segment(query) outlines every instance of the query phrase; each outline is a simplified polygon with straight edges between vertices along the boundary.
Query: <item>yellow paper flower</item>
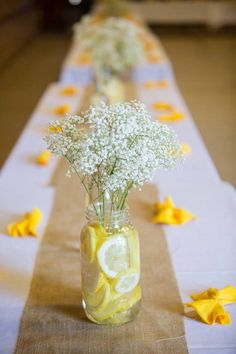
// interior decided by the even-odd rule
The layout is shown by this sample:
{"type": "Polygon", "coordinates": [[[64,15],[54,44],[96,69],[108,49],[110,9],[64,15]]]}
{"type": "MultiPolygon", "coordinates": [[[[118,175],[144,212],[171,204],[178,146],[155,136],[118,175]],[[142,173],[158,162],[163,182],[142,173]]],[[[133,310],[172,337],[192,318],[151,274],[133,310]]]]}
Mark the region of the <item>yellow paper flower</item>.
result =
{"type": "Polygon", "coordinates": [[[200,317],[205,323],[210,324],[218,323],[223,325],[226,324],[230,324],[231,320],[229,315],[224,309],[223,305],[232,303],[236,301],[236,289],[233,285],[229,285],[219,290],[216,288],[210,288],[206,291],[198,294],[192,295],[191,298],[195,301],[184,304],[188,307],[192,307],[197,313],[200,317]]]}
{"type": "Polygon", "coordinates": [[[87,65],[91,64],[91,55],[89,53],[85,52],[81,54],[80,55],[77,59],[76,62],[76,64],[81,65],[87,65]]]}
{"type": "Polygon", "coordinates": [[[163,89],[168,87],[168,81],[164,80],[159,80],[158,83],[158,88],[162,88],[163,89]]]}
{"type": "Polygon", "coordinates": [[[184,114],[180,112],[175,111],[169,114],[161,115],[159,116],[159,120],[162,122],[173,122],[181,120],[185,118],[185,115],[184,114]]]}
{"type": "Polygon", "coordinates": [[[49,132],[54,133],[58,133],[62,131],[62,128],[60,126],[56,126],[50,125],[49,128],[49,132]]]}
{"type": "Polygon", "coordinates": [[[65,115],[65,114],[70,112],[70,105],[68,104],[65,104],[57,106],[54,110],[54,113],[57,115],[65,115]]]}
{"type": "Polygon", "coordinates": [[[71,86],[68,86],[62,89],[61,92],[62,95],[72,96],[76,94],[78,91],[73,85],[69,85],[71,86]]]}
{"type": "Polygon", "coordinates": [[[166,197],[163,203],[159,202],[155,204],[156,213],[153,219],[153,222],[156,223],[171,225],[179,225],[187,223],[189,221],[194,219],[195,217],[193,214],[184,209],[178,208],[176,208],[170,196],[166,197]]]}
{"type": "Polygon", "coordinates": [[[168,82],[164,80],[154,81],[156,80],[148,80],[143,83],[144,88],[149,89],[159,89],[157,88],[163,89],[168,87],[168,82]]]}
{"type": "Polygon", "coordinates": [[[44,165],[48,164],[49,161],[52,155],[50,151],[46,150],[42,151],[38,156],[37,159],[37,163],[40,165],[44,165]]]}
{"type": "Polygon", "coordinates": [[[173,111],[175,109],[174,106],[169,103],[160,101],[159,102],[155,102],[153,105],[153,108],[156,110],[173,111]]]}
{"type": "MultiPolygon", "coordinates": [[[[144,39],[143,42],[143,46],[145,51],[151,51],[157,49],[157,45],[156,42],[152,41],[154,40],[144,39]]],[[[152,53],[151,55],[153,55],[152,53]]]]}
{"type": "Polygon", "coordinates": [[[38,235],[36,229],[36,227],[40,222],[42,218],[42,214],[40,210],[38,208],[34,208],[31,212],[26,213],[22,219],[17,222],[13,224],[9,224],[7,228],[9,236],[16,237],[22,236],[20,237],[28,236],[32,236],[36,237],[38,235]]]}
{"type": "Polygon", "coordinates": [[[189,144],[185,143],[182,143],[182,150],[185,155],[186,155],[190,154],[192,150],[189,144]]]}
{"type": "Polygon", "coordinates": [[[147,61],[150,63],[154,64],[155,63],[159,63],[161,60],[160,56],[157,54],[152,53],[148,53],[146,57],[147,57],[147,61]]]}

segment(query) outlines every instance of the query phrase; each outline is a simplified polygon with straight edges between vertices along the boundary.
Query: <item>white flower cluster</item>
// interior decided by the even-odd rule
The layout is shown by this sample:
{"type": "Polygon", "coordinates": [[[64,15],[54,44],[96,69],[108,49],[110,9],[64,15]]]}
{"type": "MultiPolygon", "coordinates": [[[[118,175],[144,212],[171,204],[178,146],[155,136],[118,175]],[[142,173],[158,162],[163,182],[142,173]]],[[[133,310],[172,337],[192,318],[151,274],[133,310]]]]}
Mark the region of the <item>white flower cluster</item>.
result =
{"type": "Polygon", "coordinates": [[[52,123],[49,128],[50,133],[46,138],[48,149],[57,155],[65,157],[71,166],[71,171],[76,172],[80,176],[81,180],[93,181],[102,193],[108,193],[112,197],[113,193],[122,193],[126,192],[133,186],[140,186],[152,177],[153,172],[157,169],[167,169],[173,167],[182,157],[182,148],[174,132],[165,125],[158,122],[151,121],[144,104],[136,101],[119,104],[109,106],[102,102],[99,106],[89,108],[89,110],[80,116],[75,116],[67,115],[65,119],[52,123]]]}
{"type": "Polygon", "coordinates": [[[82,21],[74,26],[74,37],[75,41],[79,42],[80,46],[85,49],[91,51],[93,61],[96,75],[98,76],[106,70],[113,74],[119,75],[125,72],[129,68],[140,61],[143,55],[143,48],[141,42],[138,38],[138,36],[140,29],[130,21],[116,17],[109,17],[98,24],[94,22],[92,17],[86,16],[82,21]]]}

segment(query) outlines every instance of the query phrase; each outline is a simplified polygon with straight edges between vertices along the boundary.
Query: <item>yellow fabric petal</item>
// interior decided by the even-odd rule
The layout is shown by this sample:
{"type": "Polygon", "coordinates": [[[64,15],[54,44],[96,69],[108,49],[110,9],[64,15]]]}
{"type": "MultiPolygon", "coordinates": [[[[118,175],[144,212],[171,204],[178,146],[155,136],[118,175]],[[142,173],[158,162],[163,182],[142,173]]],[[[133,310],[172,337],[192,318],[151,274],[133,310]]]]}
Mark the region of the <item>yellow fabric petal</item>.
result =
{"type": "Polygon", "coordinates": [[[31,213],[27,213],[26,215],[29,220],[30,220],[31,224],[35,226],[40,222],[42,218],[42,214],[40,210],[38,208],[34,208],[31,213]]]}
{"type": "Polygon", "coordinates": [[[161,60],[160,56],[157,54],[152,54],[148,53],[147,57],[147,61],[150,63],[159,63],[161,60]]]}
{"type": "Polygon", "coordinates": [[[185,143],[182,143],[182,150],[185,155],[186,155],[190,154],[192,150],[189,144],[185,143]]]}
{"type": "Polygon", "coordinates": [[[50,125],[49,130],[49,132],[54,133],[58,133],[62,131],[62,128],[60,126],[56,126],[50,125]]]}
{"type": "Polygon", "coordinates": [[[37,163],[40,165],[44,165],[48,164],[49,161],[52,155],[50,151],[46,150],[44,151],[43,151],[38,155],[37,159],[37,163]]]}
{"type": "Polygon", "coordinates": [[[8,234],[13,237],[24,236],[26,228],[27,228],[27,222],[24,220],[20,220],[22,221],[19,221],[14,224],[12,224],[8,225],[7,230],[8,230],[8,234]]]}
{"type": "Polygon", "coordinates": [[[54,113],[57,115],[64,115],[70,112],[70,105],[68,104],[65,104],[57,106],[54,110],[54,113]]]}
{"type": "Polygon", "coordinates": [[[195,218],[195,216],[191,213],[184,209],[178,208],[176,208],[170,196],[167,196],[162,204],[160,201],[155,204],[156,213],[154,217],[153,218],[153,222],[155,223],[159,223],[171,225],[180,225],[185,223],[195,218]]]}
{"type": "Polygon", "coordinates": [[[65,104],[57,106],[54,110],[54,113],[57,115],[65,115],[65,114],[70,112],[70,105],[68,104],[65,104]]]}
{"type": "Polygon", "coordinates": [[[10,236],[15,237],[21,236],[22,237],[31,235],[32,236],[37,236],[36,226],[39,224],[42,218],[42,214],[40,210],[37,208],[33,208],[32,212],[26,213],[22,219],[13,224],[8,225],[7,229],[10,236]]]}
{"type": "Polygon", "coordinates": [[[163,203],[159,202],[158,201],[155,205],[156,209],[158,212],[164,209],[171,208],[175,207],[174,206],[174,204],[170,196],[167,196],[164,201],[163,203]]]}
{"type": "Polygon", "coordinates": [[[71,86],[68,86],[62,89],[61,92],[62,95],[66,95],[71,96],[75,95],[78,91],[74,86],[70,85],[71,86]]]}
{"type": "Polygon", "coordinates": [[[222,304],[229,304],[235,302],[236,302],[236,289],[234,286],[230,285],[227,286],[219,290],[216,288],[210,288],[204,292],[197,294],[191,296],[192,299],[196,301],[196,300],[211,299],[215,299],[222,304]]]}
{"type": "Polygon", "coordinates": [[[154,216],[153,221],[153,222],[158,223],[172,225],[176,225],[176,220],[174,216],[173,209],[164,209],[154,216]]]}
{"type": "Polygon", "coordinates": [[[194,308],[194,309],[203,321],[208,324],[212,324],[216,323],[223,324],[230,324],[231,320],[229,315],[225,310],[221,304],[216,301],[218,300],[212,299],[208,299],[204,300],[200,300],[189,303],[186,304],[186,306],[194,308]]]}
{"type": "Polygon", "coordinates": [[[42,214],[40,210],[38,208],[34,208],[32,212],[28,214],[27,213],[28,223],[28,234],[33,236],[37,236],[36,226],[38,225],[42,218],[42,214]]]}
{"type": "Polygon", "coordinates": [[[23,220],[17,223],[16,228],[18,232],[19,236],[26,236],[24,235],[28,234],[28,221],[25,219],[23,219],[23,220]]]}
{"type": "Polygon", "coordinates": [[[87,65],[91,64],[91,55],[88,53],[82,53],[78,58],[77,57],[76,64],[81,65],[87,65]]]}
{"type": "Polygon", "coordinates": [[[145,81],[143,84],[144,88],[149,89],[153,89],[157,88],[157,81],[147,80],[149,81],[145,81]]]}
{"type": "Polygon", "coordinates": [[[174,208],[174,204],[171,197],[169,196],[168,195],[165,199],[164,203],[164,207],[169,208],[174,208]]]}
{"type": "MultiPolygon", "coordinates": [[[[153,50],[156,50],[157,49],[157,45],[156,42],[150,40],[144,39],[143,42],[143,46],[145,51],[149,52],[153,50]]],[[[148,54],[152,57],[153,56],[152,52],[151,54],[148,54]]],[[[157,55],[156,53],[155,55],[157,55]]],[[[159,59],[159,56],[158,57],[159,59]]]]}
{"type": "Polygon", "coordinates": [[[236,288],[234,286],[230,285],[227,286],[219,290],[218,297],[217,297],[219,301],[223,304],[229,304],[235,302],[236,302],[236,288]]]}
{"type": "Polygon", "coordinates": [[[167,81],[165,80],[161,80],[159,81],[158,82],[158,88],[167,88],[169,85],[167,81]]]}
{"type": "Polygon", "coordinates": [[[169,114],[161,115],[159,116],[159,120],[163,122],[173,122],[181,120],[185,118],[185,115],[184,114],[180,112],[175,111],[169,114]]]}
{"type": "Polygon", "coordinates": [[[215,296],[218,291],[218,289],[216,288],[209,288],[209,289],[203,292],[192,295],[191,297],[194,301],[208,299],[214,298],[217,296],[215,296]]]}
{"type": "Polygon", "coordinates": [[[168,82],[164,80],[157,81],[153,80],[148,80],[143,83],[144,88],[149,89],[167,88],[168,86],[168,82]]]}
{"type": "Polygon", "coordinates": [[[184,224],[191,220],[192,220],[196,217],[193,214],[184,209],[176,208],[174,208],[173,210],[175,221],[176,219],[176,224],[184,224]]]}
{"type": "Polygon", "coordinates": [[[173,110],[174,108],[174,106],[169,103],[165,102],[163,102],[159,101],[161,102],[156,102],[153,104],[153,108],[156,110],[173,110]]]}
{"type": "Polygon", "coordinates": [[[18,232],[16,227],[15,224],[9,224],[7,227],[8,234],[13,237],[17,237],[18,236],[18,232]]]}

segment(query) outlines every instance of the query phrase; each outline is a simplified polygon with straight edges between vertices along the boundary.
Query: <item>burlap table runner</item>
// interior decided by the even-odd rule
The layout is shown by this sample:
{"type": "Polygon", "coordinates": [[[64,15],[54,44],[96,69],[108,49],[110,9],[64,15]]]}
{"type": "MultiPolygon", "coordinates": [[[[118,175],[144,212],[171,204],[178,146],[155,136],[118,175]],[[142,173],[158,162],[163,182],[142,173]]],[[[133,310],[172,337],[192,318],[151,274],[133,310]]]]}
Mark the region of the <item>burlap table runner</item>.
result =
{"type": "Polygon", "coordinates": [[[55,175],[56,195],[54,205],[47,229],[41,243],[36,262],[30,291],[21,322],[15,353],[20,354],[65,354],[69,353],[90,354],[184,354],[188,352],[185,340],[182,313],[182,306],[163,230],[159,226],[151,224],[152,207],[157,198],[156,186],[146,185],[140,193],[136,189],[130,194],[129,203],[132,220],[140,234],[141,250],[141,268],[143,295],[142,308],[136,320],[125,325],[112,327],[95,325],[87,320],[81,305],[80,276],[79,241],[80,230],[85,221],[85,195],[81,188],[78,178],[65,178],[65,166],[61,163],[55,175]]]}

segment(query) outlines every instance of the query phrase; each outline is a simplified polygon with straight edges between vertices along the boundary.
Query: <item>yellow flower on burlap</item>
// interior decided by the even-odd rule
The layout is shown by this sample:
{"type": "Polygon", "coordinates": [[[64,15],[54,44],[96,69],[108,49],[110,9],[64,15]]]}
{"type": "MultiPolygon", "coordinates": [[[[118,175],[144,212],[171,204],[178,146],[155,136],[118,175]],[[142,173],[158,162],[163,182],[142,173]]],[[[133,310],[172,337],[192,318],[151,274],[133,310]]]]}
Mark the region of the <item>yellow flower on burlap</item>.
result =
{"type": "Polygon", "coordinates": [[[161,80],[157,81],[153,80],[148,80],[143,83],[144,88],[147,89],[163,89],[168,87],[168,82],[165,80],[161,80]]]}
{"type": "Polygon", "coordinates": [[[229,285],[221,289],[213,288],[209,288],[207,291],[193,295],[191,297],[193,301],[185,304],[188,307],[192,307],[197,313],[204,322],[211,325],[217,323],[222,324],[220,325],[230,324],[231,322],[230,316],[223,306],[231,303],[236,302],[236,289],[233,285],[229,285]]]}
{"type": "Polygon", "coordinates": [[[164,114],[159,116],[159,120],[162,122],[166,123],[171,122],[169,123],[179,121],[185,118],[185,115],[183,113],[176,111],[174,111],[168,114],[164,114]]]}
{"type": "Polygon", "coordinates": [[[81,53],[79,57],[77,58],[76,63],[78,65],[87,65],[91,64],[91,57],[90,53],[84,52],[85,53],[81,53]]]}
{"type": "Polygon", "coordinates": [[[55,114],[61,116],[66,114],[70,112],[70,105],[68,104],[63,104],[61,105],[60,105],[56,107],[55,106],[54,113],[55,114]]]}
{"type": "Polygon", "coordinates": [[[192,150],[190,145],[186,143],[182,143],[182,150],[185,155],[189,155],[190,154],[192,150]]]}
{"type": "Polygon", "coordinates": [[[50,160],[52,155],[50,151],[46,150],[42,151],[38,156],[37,159],[37,163],[40,165],[47,165],[49,161],[50,160]]]}
{"type": "Polygon", "coordinates": [[[179,225],[184,224],[191,220],[195,219],[195,216],[191,213],[184,209],[178,208],[176,208],[170,196],[167,196],[162,204],[160,201],[155,204],[155,208],[156,210],[155,215],[153,218],[153,223],[163,224],[170,225],[179,225]]]}
{"type": "Polygon", "coordinates": [[[36,227],[40,222],[42,218],[42,214],[40,210],[38,208],[34,208],[32,211],[25,214],[22,219],[13,224],[9,224],[7,228],[9,236],[16,237],[34,236],[35,238],[38,234],[37,233],[36,227]]]}
{"type": "Polygon", "coordinates": [[[61,90],[61,94],[64,95],[71,96],[75,95],[78,91],[77,88],[72,85],[70,85],[66,87],[61,90]]]}

